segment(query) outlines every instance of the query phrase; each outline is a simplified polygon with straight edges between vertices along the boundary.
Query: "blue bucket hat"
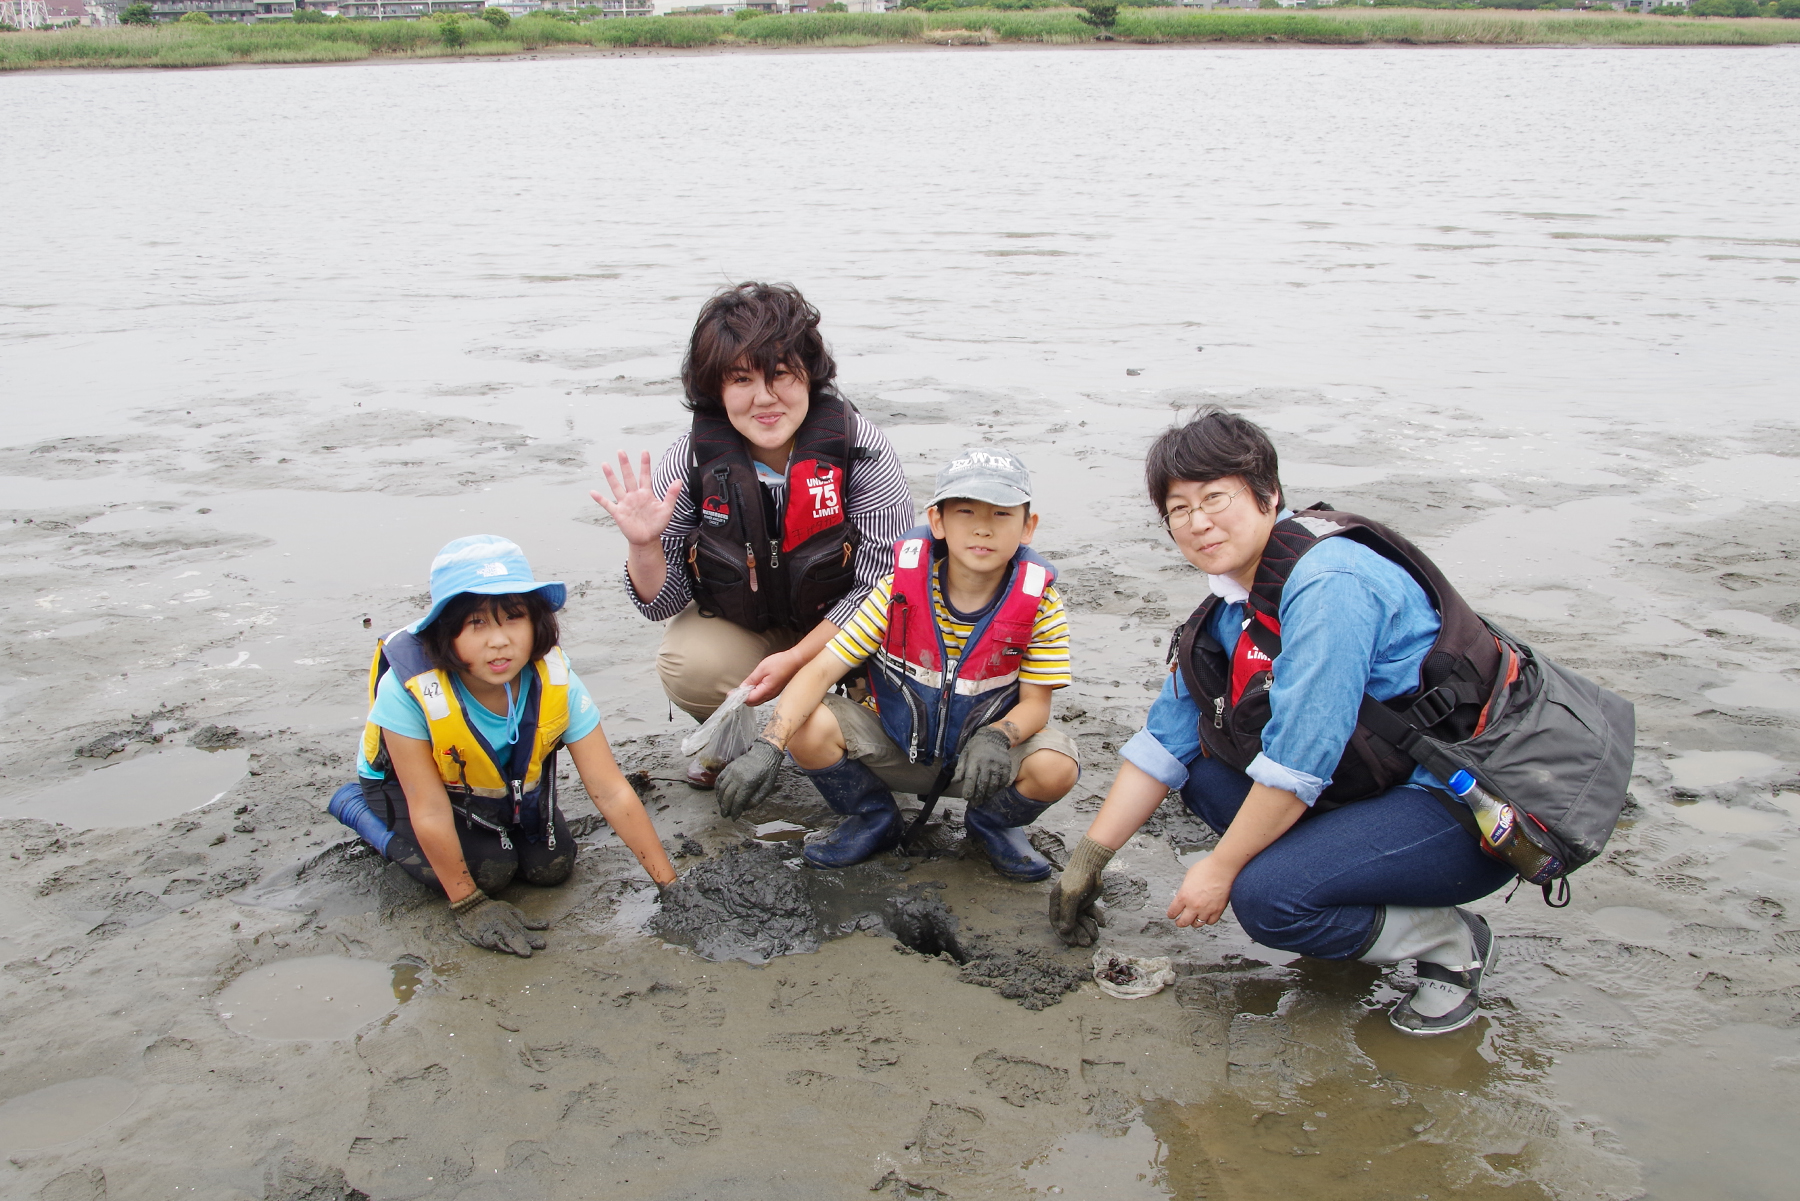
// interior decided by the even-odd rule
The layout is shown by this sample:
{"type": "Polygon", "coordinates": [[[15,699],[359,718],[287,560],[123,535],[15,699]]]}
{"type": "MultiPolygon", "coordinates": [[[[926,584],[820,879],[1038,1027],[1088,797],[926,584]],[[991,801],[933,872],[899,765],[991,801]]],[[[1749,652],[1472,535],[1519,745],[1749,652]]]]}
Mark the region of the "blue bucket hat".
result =
{"type": "Polygon", "coordinates": [[[560,582],[539,582],[534,580],[523,552],[516,543],[496,535],[475,535],[454,540],[444,546],[433,561],[430,574],[431,608],[425,616],[409,628],[416,635],[437,618],[447,604],[460,594],[503,595],[540,591],[553,609],[560,610],[566,602],[566,586],[560,582]]]}

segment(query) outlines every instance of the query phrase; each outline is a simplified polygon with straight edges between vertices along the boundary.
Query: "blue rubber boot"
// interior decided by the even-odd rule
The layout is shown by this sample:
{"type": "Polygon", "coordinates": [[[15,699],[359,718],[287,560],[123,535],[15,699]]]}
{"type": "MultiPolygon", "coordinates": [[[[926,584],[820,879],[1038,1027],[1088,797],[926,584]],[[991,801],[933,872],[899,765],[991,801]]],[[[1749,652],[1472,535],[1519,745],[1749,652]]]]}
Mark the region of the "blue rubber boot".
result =
{"type": "Polygon", "coordinates": [[[385,857],[393,833],[366,804],[360,781],[353,781],[336,791],[327,806],[330,815],[352,830],[385,857]]]}
{"type": "Polygon", "coordinates": [[[802,854],[811,867],[832,869],[850,866],[897,846],[903,832],[903,820],[892,792],[873,771],[859,761],[846,757],[834,766],[820,770],[803,769],[833,811],[843,816],[843,821],[828,836],[806,844],[802,854]]]}
{"type": "Polygon", "coordinates": [[[1032,847],[1024,828],[1040,816],[1052,803],[1035,801],[1022,795],[1016,788],[1010,786],[993,795],[980,807],[971,806],[965,812],[964,819],[967,832],[975,838],[997,873],[1009,879],[1024,882],[1035,882],[1046,878],[1054,871],[1051,862],[1032,847]]]}

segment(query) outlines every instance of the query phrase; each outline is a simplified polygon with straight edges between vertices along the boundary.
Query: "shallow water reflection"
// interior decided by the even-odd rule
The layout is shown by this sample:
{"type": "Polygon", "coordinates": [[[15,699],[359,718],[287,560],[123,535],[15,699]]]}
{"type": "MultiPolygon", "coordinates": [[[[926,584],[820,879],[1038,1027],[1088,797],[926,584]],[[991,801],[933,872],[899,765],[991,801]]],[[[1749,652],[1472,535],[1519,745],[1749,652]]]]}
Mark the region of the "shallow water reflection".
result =
{"type": "Polygon", "coordinates": [[[0,1103],[0,1154],[54,1146],[86,1135],[121,1117],[136,1100],[137,1088],[125,1080],[109,1077],[91,1077],[47,1086],[0,1103]]]}
{"type": "Polygon", "coordinates": [[[406,963],[390,966],[376,962],[332,956],[317,956],[288,960],[252,970],[239,977],[218,996],[219,1017],[236,1032],[258,1038],[282,1041],[327,1041],[345,1039],[406,1001],[420,980],[417,965],[406,963]]]}
{"type": "Polygon", "coordinates": [[[32,794],[7,806],[9,816],[27,816],[58,822],[79,829],[148,825],[209,804],[225,795],[247,773],[248,753],[242,750],[204,751],[174,746],[96,769],[32,794]]]}

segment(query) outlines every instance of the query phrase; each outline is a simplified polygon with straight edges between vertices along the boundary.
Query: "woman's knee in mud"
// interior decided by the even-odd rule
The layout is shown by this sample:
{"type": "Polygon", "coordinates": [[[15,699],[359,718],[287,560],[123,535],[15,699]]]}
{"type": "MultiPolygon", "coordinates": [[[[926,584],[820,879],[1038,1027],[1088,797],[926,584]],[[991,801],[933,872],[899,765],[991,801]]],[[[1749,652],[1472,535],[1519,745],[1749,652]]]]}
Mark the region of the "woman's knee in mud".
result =
{"type": "Polygon", "coordinates": [[[1022,761],[1015,785],[1021,794],[1033,800],[1045,803],[1058,801],[1074,787],[1079,777],[1079,765],[1072,759],[1058,751],[1043,749],[1030,754],[1022,761]]]}
{"type": "Polygon", "coordinates": [[[839,723],[825,705],[820,705],[789,739],[787,750],[798,765],[805,769],[817,770],[831,767],[839,762],[846,754],[846,743],[839,723]]]}

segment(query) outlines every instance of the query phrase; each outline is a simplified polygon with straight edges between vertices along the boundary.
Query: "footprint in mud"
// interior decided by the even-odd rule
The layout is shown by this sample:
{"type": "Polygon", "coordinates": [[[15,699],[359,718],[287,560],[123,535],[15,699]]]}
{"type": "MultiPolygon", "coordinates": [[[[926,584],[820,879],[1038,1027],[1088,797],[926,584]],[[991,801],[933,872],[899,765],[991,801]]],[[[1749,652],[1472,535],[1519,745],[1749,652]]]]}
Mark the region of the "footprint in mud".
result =
{"type": "Polygon", "coordinates": [[[1020,1108],[1034,1104],[1062,1104],[1067,1098],[1069,1072],[1065,1069],[1053,1067],[1032,1060],[1004,1055],[995,1048],[975,1056],[972,1065],[985,1079],[989,1088],[1003,1101],[1020,1108]]]}
{"type": "Polygon", "coordinates": [[[600,1126],[608,1126],[617,1108],[616,1090],[610,1085],[598,1082],[592,1082],[566,1096],[563,1108],[558,1118],[558,1122],[600,1126]]]}
{"type": "Polygon", "coordinates": [[[98,1167],[86,1167],[62,1173],[43,1186],[35,1195],[35,1201],[106,1201],[108,1188],[104,1170],[98,1167]]]}
{"type": "Polygon", "coordinates": [[[693,1109],[670,1107],[663,1112],[664,1135],[677,1146],[686,1147],[700,1146],[709,1143],[719,1136],[721,1129],[715,1114],[710,1105],[702,1105],[693,1109]]]}
{"type": "Polygon", "coordinates": [[[197,1083],[203,1074],[200,1064],[201,1052],[197,1044],[188,1039],[171,1036],[163,1036],[145,1048],[140,1058],[146,1073],[150,1078],[161,1083],[176,1085],[197,1083]]]}
{"type": "Polygon", "coordinates": [[[975,1140],[986,1123],[985,1115],[973,1108],[933,1101],[919,1128],[914,1145],[926,1164],[950,1166],[967,1166],[978,1162],[985,1154],[975,1140]]]}
{"type": "Polygon", "coordinates": [[[1148,882],[1140,877],[1105,872],[1102,877],[1102,900],[1106,908],[1131,911],[1141,910],[1145,906],[1149,893],[1148,882]]]}

